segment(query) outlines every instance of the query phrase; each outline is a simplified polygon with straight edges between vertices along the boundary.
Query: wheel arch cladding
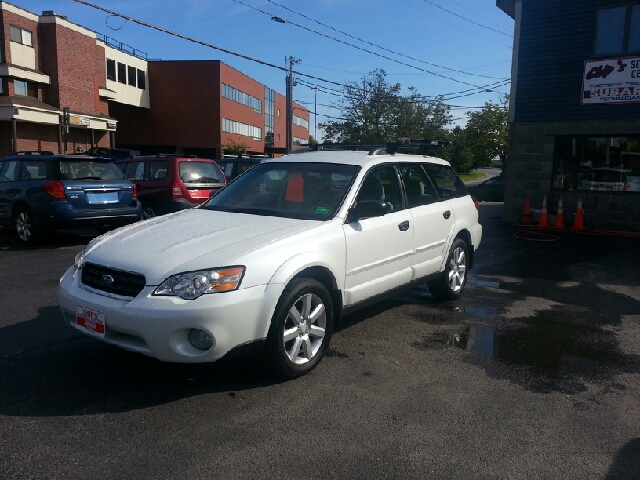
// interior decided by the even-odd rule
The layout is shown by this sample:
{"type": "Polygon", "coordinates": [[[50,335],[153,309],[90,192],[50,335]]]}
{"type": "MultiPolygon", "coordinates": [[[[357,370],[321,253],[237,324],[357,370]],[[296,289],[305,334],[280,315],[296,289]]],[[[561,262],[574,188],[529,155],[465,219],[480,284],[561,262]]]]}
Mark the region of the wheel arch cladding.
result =
{"type": "Polygon", "coordinates": [[[334,330],[339,323],[341,317],[342,307],[342,295],[334,275],[328,268],[321,266],[311,266],[302,270],[295,275],[292,280],[296,278],[311,278],[316,280],[324,286],[331,296],[333,304],[334,330]]]}
{"type": "Polygon", "coordinates": [[[473,246],[470,232],[466,229],[461,229],[458,233],[455,238],[460,238],[466,243],[467,247],[467,254],[469,258],[469,268],[473,267],[474,259],[474,248],[473,246]]]}

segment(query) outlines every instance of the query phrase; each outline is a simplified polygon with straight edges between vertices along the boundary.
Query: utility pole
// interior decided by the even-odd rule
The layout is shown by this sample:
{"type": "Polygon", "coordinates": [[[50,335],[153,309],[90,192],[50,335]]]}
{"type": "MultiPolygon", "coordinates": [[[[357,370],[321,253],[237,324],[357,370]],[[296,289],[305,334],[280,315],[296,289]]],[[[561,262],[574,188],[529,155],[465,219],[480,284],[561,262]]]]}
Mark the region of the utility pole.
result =
{"type": "Polygon", "coordinates": [[[301,62],[301,60],[290,56],[284,60],[289,63],[289,71],[286,77],[286,147],[286,152],[289,153],[292,151],[293,141],[293,90],[294,85],[293,66],[296,64],[301,62]]]}

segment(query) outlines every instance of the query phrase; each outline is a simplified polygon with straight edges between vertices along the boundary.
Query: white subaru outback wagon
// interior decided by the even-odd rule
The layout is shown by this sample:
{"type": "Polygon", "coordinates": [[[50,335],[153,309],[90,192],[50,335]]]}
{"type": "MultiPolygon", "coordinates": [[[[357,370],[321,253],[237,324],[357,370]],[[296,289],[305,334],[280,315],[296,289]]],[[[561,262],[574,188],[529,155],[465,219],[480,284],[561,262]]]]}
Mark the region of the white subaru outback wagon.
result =
{"type": "Polygon", "coordinates": [[[309,371],[322,359],[341,315],[412,285],[426,283],[434,297],[454,300],[461,293],[482,235],[476,203],[447,161],[428,156],[349,151],[317,151],[270,160],[252,168],[197,208],[151,219],[116,230],[91,241],[60,280],[59,301],[65,320],[79,331],[122,348],[172,362],[208,362],[256,347],[265,353],[273,370],[282,375],[294,378],[309,371]]]}

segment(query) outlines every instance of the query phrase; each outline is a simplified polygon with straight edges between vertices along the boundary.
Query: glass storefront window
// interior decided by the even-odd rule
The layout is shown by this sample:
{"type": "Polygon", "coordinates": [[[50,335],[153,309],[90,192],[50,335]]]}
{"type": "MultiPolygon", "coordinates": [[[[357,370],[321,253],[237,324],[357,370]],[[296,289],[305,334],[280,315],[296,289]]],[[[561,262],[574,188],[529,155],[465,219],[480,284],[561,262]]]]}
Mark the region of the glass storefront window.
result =
{"type": "Polygon", "coordinates": [[[640,136],[599,137],[575,136],[556,136],[555,147],[552,185],[554,189],[572,191],[577,190],[600,191],[640,192],[640,136]]]}

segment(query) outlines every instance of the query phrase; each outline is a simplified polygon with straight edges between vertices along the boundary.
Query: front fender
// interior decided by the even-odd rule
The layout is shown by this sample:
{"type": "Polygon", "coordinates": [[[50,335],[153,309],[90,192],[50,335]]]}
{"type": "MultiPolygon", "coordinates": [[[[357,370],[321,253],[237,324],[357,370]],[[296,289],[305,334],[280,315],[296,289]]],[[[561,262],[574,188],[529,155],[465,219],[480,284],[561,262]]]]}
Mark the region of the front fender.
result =
{"type": "Polygon", "coordinates": [[[318,267],[326,269],[334,282],[333,288],[343,290],[344,276],[344,252],[341,259],[327,253],[315,252],[308,252],[295,255],[284,262],[281,265],[274,273],[266,286],[263,305],[265,313],[261,320],[257,330],[261,332],[262,338],[266,338],[270,327],[272,318],[279,299],[286,286],[294,277],[307,268],[318,267]]]}

